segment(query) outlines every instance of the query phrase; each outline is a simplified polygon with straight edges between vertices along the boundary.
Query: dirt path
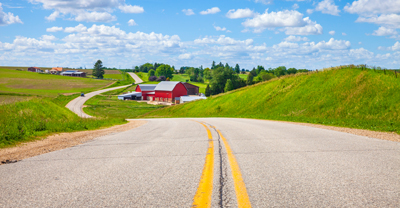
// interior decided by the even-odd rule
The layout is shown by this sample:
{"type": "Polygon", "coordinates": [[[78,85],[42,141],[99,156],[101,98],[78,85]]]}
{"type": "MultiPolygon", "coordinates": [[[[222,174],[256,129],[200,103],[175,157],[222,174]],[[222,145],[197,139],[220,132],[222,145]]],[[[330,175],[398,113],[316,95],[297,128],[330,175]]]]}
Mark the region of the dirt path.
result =
{"type": "Polygon", "coordinates": [[[136,128],[148,122],[146,121],[130,120],[129,123],[121,125],[115,126],[109,128],[96,130],[67,133],[63,133],[50,136],[44,139],[31,142],[24,143],[12,148],[0,149],[0,165],[8,163],[16,162],[23,159],[35,156],[54,151],[63,149],[81,144],[93,139],[99,137],[113,133],[126,131],[131,129],[136,128]]]}
{"type": "Polygon", "coordinates": [[[135,73],[129,72],[127,73],[135,80],[135,84],[143,83],[144,82],[140,77],[139,79],[139,75],[138,77],[135,73]]]}

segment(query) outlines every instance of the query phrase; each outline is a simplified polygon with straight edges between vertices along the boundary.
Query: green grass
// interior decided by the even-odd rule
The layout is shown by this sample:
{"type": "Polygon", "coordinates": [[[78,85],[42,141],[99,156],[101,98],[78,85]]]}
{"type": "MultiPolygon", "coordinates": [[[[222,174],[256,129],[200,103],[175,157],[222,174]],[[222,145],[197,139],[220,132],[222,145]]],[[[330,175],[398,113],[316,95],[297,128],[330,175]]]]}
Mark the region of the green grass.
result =
{"type": "Polygon", "coordinates": [[[145,82],[148,81],[149,78],[148,73],[142,72],[137,72],[139,73],[135,73],[145,82]]]}
{"type": "Polygon", "coordinates": [[[397,79],[392,71],[386,71],[385,75],[383,71],[365,70],[353,68],[338,69],[321,71],[317,73],[304,73],[275,79],[252,86],[243,88],[227,93],[212,97],[207,99],[169,107],[149,113],[141,117],[153,118],[162,117],[226,117],[249,118],[278,120],[313,123],[338,126],[400,133],[400,75],[397,79]]]}
{"type": "Polygon", "coordinates": [[[38,139],[43,136],[58,132],[69,132],[96,129],[102,127],[108,127],[113,125],[126,123],[126,120],[115,118],[107,118],[85,119],[79,117],[63,106],[78,95],[72,95],[57,98],[52,100],[45,98],[40,99],[36,98],[26,101],[18,102],[11,104],[2,105],[0,109],[0,148],[10,147],[19,143],[38,139]]]}
{"type": "Polygon", "coordinates": [[[86,78],[80,78],[63,76],[37,73],[24,71],[20,71],[0,68],[0,93],[15,93],[17,97],[19,94],[38,95],[42,97],[49,97],[56,98],[59,94],[72,93],[76,93],[93,91],[104,87],[113,82],[112,81],[98,80],[86,78]]]}
{"type": "Polygon", "coordinates": [[[247,80],[247,76],[249,75],[246,74],[239,74],[239,77],[245,80],[247,80]]]}
{"type": "Polygon", "coordinates": [[[171,81],[174,81],[187,82],[185,81],[190,79],[190,77],[186,74],[173,74],[173,77],[171,81]]]}
{"type": "Polygon", "coordinates": [[[122,119],[134,118],[154,110],[165,107],[158,105],[151,105],[144,102],[140,102],[127,100],[126,101],[118,100],[117,96],[125,92],[131,91],[135,90],[136,85],[125,88],[107,92],[96,96],[88,100],[85,104],[87,107],[84,108],[85,113],[94,116],[98,116],[112,118],[124,118],[122,119]]]}
{"type": "Polygon", "coordinates": [[[107,79],[111,79],[122,80],[123,78],[122,74],[104,74],[103,78],[107,79]]]}
{"type": "Polygon", "coordinates": [[[118,75],[121,76],[121,80],[117,81],[113,84],[107,87],[108,88],[110,88],[120,86],[129,85],[135,82],[134,80],[128,73],[122,72],[123,73],[118,75]]]}

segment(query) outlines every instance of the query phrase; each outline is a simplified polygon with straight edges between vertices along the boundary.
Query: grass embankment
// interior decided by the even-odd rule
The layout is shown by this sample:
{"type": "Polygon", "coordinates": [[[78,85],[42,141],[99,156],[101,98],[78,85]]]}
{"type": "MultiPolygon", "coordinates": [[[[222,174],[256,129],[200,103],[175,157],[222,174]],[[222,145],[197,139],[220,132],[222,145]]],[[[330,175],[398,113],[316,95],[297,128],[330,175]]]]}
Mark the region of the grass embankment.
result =
{"type": "Polygon", "coordinates": [[[64,107],[69,101],[78,96],[78,95],[64,96],[60,96],[56,99],[42,98],[43,99],[34,98],[28,101],[24,101],[11,104],[2,105],[0,109],[0,148],[12,146],[21,142],[31,141],[52,133],[61,132],[69,132],[96,129],[102,127],[108,127],[113,125],[126,123],[124,119],[108,118],[84,119],[79,117],[68,109],[64,107]]]}
{"type": "Polygon", "coordinates": [[[148,118],[169,117],[226,117],[249,118],[266,119],[312,123],[329,125],[400,133],[400,74],[395,75],[393,71],[385,71],[364,70],[353,68],[344,68],[321,71],[317,73],[299,74],[284,77],[216,96],[207,99],[170,107],[151,112],[143,116],[148,118]]]}
{"type": "Polygon", "coordinates": [[[117,81],[111,85],[106,88],[109,88],[116,87],[120,86],[129,85],[135,82],[135,80],[127,73],[123,71],[120,71],[121,74],[117,74],[109,75],[108,76],[112,77],[116,77],[116,75],[118,75],[120,80],[117,81]]]}
{"type": "Polygon", "coordinates": [[[84,108],[84,112],[90,115],[94,116],[98,116],[112,118],[120,118],[124,119],[135,118],[139,116],[154,110],[165,107],[158,105],[151,105],[144,102],[140,102],[128,100],[122,101],[124,100],[118,100],[117,95],[130,91],[135,91],[136,85],[122,89],[120,89],[103,93],[92,98],[88,100],[85,104],[87,107],[84,108]]]}

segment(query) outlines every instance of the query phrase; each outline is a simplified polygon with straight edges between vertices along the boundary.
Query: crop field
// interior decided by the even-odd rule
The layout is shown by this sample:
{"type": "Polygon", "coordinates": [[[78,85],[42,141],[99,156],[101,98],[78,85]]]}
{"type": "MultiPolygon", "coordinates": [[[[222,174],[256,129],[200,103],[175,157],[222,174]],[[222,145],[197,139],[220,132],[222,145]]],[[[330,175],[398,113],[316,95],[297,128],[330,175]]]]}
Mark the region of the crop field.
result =
{"type": "Polygon", "coordinates": [[[400,132],[400,74],[396,74],[392,71],[374,70],[369,69],[347,68],[338,67],[338,68],[315,73],[303,73],[274,79],[254,85],[242,88],[226,93],[211,97],[207,99],[169,107],[149,113],[144,116],[148,118],[157,117],[220,117],[253,118],[290,121],[312,123],[372,130],[379,131],[400,132]]]}
{"type": "Polygon", "coordinates": [[[15,98],[21,95],[25,97],[30,96],[52,97],[56,97],[60,94],[67,94],[84,92],[93,91],[104,87],[113,82],[112,81],[100,80],[85,78],[68,77],[64,76],[45,74],[41,74],[32,72],[3,69],[0,68],[0,103],[5,102],[9,103],[18,100],[23,100],[26,98],[15,98]]]}

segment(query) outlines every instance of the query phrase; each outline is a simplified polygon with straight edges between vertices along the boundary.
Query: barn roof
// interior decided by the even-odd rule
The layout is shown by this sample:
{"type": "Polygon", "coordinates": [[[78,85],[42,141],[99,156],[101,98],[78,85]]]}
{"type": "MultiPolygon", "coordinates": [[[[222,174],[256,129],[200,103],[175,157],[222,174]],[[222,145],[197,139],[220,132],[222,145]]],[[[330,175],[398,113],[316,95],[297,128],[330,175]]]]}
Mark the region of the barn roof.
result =
{"type": "Polygon", "coordinates": [[[53,67],[52,70],[61,71],[64,69],[61,67],[53,67]]]}
{"type": "Polygon", "coordinates": [[[142,91],[154,91],[157,85],[158,84],[138,84],[138,85],[142,91]]]}
{"type": "Polygon", "coordinates": [[[175,81],[161,81],[157,86],[155,89],[157,92],[157,90],[160,91],[172,91],[175,87],[176,85],[180,83],[181,82],[175,81]]]}

